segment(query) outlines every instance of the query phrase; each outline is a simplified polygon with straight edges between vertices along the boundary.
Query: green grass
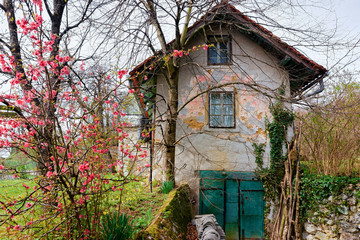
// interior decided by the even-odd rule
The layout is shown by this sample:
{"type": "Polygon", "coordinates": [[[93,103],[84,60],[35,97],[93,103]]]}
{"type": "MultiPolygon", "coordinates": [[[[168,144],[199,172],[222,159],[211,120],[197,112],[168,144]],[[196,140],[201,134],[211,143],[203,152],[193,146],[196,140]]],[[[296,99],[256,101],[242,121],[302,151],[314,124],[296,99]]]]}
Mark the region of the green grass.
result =
{"type": "Polygon", "coordinates": [[[20,198],[24,197],[27,193],[27,192],[32,190],[32,188],[36,185],[33,180],[34,179],[15,179],[13,180],[0,180],[0,199],[15,198],[20,198]],[[29,190],[25,190],[27,189],[22,185],[24,184],[27,186],[29,186],[29,190]]]}
{"type": "Polygon", "coordinates": [[[153,188],[153,192],[151,193],[147,184],[147,180],[137,181],[139,182],[134,181],[129,183],[122,189],[121,195],[112,193],[109,196],[109,211],[103,214],[108,214],[119,209],[119,203],[120,205],[120,212],[128,215],[133,222],[136,232],[147,227],[148,224],[152,221],[155,214],[157,212],[168,195],[161,193],[160,189],[160,185],[156,184],[153,188]]]}
{"type": "MultiPolygon", "coordinates": [[[[144,179],[137,182],[135,181],[129,183],[124,186],[122,191],[110,192],[104,196],[105,211],[101,214],[106,215],[111,214],[120,210],[120,213],[124,213],[128,215],[133,224],[135,233],[147,227],[147,226],[152,220],[155,214],[161,206],[163,202],[167,197],[167,195],[160,192],[160,185],[153,186],[153,192],[151,193],[145,179],[144,179]]],[[[0,180],[0,197],[1,201],[8,202],[21,199],[26,196],[27,192],[32,190],[32,188],[36,185],[33,179],[17,179],[13,180],[0,180]],[[30,187],[28,191],[22,184],[30,187]]],[[[17,216],[12,220],[16,221],[16,224],[23,225],[31,219],[39,218],[43,213],[43,209],[39,208],[35,208],[35,213],[29,213],[24,217],[17,216]]],[[[0,227],[0,239],[18,239],[8,237],[5,225],[0,227]]],[[[0,215],[6,213],[0,209],[0,215]]]]}

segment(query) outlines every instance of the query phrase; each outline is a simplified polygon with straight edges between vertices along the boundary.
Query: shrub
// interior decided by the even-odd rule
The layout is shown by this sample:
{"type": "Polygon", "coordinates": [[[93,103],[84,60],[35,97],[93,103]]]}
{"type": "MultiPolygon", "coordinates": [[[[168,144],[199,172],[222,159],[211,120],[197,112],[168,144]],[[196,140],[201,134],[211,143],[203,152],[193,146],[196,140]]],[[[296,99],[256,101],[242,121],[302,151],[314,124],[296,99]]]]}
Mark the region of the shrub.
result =
{"type": "Polygon", "coordinates": [[[315,107],[310,111],[297,115],[302,129],[302,141],[301,154],[303,157],[303,164],[307,165],[310,172],[318,174],[333,175],[341,176],[342,175],[350,176],[359,174],[358,160],[360,156],[360,151],[358,146],[360,141],[360,131],[359,116],[360,104],[358,100],[360,92],[360,85],[356,83],[347,83],[332,86],[332,90],[327,95],[328,97],[320,104],[315,107]]]}

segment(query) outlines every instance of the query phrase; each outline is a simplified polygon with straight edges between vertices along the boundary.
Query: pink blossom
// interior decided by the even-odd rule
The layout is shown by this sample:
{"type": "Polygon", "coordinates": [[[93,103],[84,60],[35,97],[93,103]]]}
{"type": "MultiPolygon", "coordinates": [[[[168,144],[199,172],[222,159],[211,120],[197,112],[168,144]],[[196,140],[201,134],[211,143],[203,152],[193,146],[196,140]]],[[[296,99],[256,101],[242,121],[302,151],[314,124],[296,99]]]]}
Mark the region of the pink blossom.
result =
{"type": "Polygon", "coordinates": [[[145,164],[145,167],[150,167],[150,164],[145,164]]]}
{"type": "Polygon", "coordinates": [[[206,50],[208,49],[208,45],[203,45],[203,49],[206,50]]]}
{"type": "Polygon", "coordinates": [[[89,169],[89,164],[86,162],[85,161],[83,165],[82,163],[79,167],[79,171],[83,173],[84,171],[89,169]]]}
{"type": "Polygon", "coordinates": [[[33,205],[30,203],[26,203],[25,206],[27,208],[31,207],[33,205]]]}
{"type": "Polygon", "coordinates": [[[122,78],[126,73],[127,75],[127,70],[120,70],[122,71],[118,71],[118,75],[119,79],[123,79],[122,78]]]}
{"type": "Polygon", "coordinates": [[[26,102],[21,99],[17,99],[19,100],[16,100],[16,104],[20,106],[24,105],[25,103],[26,102]]]}
{"type": "Polygon", "coordinates": [[[49,179],[53,174],[53,172],[49,171],[49,173],[48,171],[46,175],[49,179]]]}
{"type": "Polygon", "coordinates": [[[174,50],[173,52],[175,57],[180,56],[178,57],[183,57],[183,51],[181,50],[174,50]]]}
{"type": "Polygon", "coordinates": [[[43,20],[42,16],[36,14],[35,17],[36,22],[39,24],[40,24],[44,21],[43,20]]]}
{"type": "Polygon", "coordinates": [[[4,169],[4,166],[2,165],[0,165],[0,170],[4,169]]]}
{"type": "Polygon", "coordinates": [[[128,93],[129,92],[131,94],[135,92],[135,90],[133,89],[129,89],[128,93]]]}
{"type": "Polygon", "coordinates": [[[14,230],[21,230],[21,226],[20,225],[16,225],[14,228],[14,230]]]}

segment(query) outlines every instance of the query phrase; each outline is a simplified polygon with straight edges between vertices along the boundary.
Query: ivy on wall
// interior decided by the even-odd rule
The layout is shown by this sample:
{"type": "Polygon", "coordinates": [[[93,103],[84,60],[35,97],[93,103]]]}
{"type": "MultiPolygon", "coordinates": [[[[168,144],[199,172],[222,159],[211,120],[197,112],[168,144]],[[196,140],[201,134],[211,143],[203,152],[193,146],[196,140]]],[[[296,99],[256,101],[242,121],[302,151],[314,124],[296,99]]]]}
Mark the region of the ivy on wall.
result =
{"type": "Polygon", "coordinates": [[[257,165],[256,173],[258,177],[263,183],[266,190],[265,194],[267,200],[275,200],[280,190],[280,182],[282,181],[284,174],[284,162],[286,158],[286,154],[284,153],[284,149],[286,149],[286,140],[287,130],[289,126],[293,123],[294,119],[294,114],[289,110],[285,109],[281,102],[278,102],[270,106],[270,111],[273,117],[273,121],[266,121],[266,127],[270,141],[270,164],[269,168],[263,168],[263,157],[265,145],[264,143],[260,144],[253,144],[255,157],[257,165]]]}
{"type": "MultiPolygon", "coordinates": [[[[308,215],[318,211],[320,205],[324,203],[326,199],[330,196],[336,197],[341,195],[347,188],[351,184],[357,184],[360,182],[360,178],[343,176],[336,176],[309,174],[306,170],[303,174],[301,183],[300,194],[301,203],[300,208],[300,215],[302,222],[312,216],[308,215]]],[[[356,196],[356,197],[360,199],[360,196],[356,196]]]]}

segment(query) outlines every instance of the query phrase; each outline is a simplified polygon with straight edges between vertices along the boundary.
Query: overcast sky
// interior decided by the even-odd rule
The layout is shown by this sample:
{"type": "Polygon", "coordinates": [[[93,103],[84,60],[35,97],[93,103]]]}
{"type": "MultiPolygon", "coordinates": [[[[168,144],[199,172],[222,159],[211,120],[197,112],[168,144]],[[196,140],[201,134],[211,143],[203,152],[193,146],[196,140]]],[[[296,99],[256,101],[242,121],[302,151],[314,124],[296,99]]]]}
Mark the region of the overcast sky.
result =
{"type": "Polygon", "coordinates": [[[358,32],[360,32],[360,0],[334,0],[334,9],[336,12],[338,16],[338,18],[341,24],[341,27],[348,28],[348,30],[352,30],[358,32]]]}
{"type": "MultiPolygon", "coordinates": [[[[337,21],[338,27],[338,31],[341,33],[348,34],[348,36],[354,36],[352,37],[358,36],[355,38],[360,39],[360,0],[333,0],[333,5],[329,7],[332,8],[336,15],[338,22],[337,21]]],[[[356,60],[347,68],[351,70],[355,70],[359,71],[360,67],[360,60],[356,60]]],[[[360,52],[359,47],[354,51],[360,52]]]]}

